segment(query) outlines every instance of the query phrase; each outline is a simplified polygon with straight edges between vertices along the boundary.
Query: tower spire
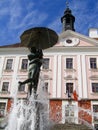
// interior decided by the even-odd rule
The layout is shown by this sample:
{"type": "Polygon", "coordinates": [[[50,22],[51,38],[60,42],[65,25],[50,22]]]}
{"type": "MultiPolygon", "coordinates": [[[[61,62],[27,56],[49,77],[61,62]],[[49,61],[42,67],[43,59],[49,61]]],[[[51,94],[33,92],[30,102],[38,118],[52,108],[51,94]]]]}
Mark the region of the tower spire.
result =
{"type": "Polygon", "coordinates": [[[70,30],[71,30],[75,31],[74,26],[75,18],[72,14],[71,10],[69,8],[69,4],[68,0],[66,0],[66,11],[65,9],[63,17],[61,17],[61,22],[63,25],[63,31],[70,30]]]}

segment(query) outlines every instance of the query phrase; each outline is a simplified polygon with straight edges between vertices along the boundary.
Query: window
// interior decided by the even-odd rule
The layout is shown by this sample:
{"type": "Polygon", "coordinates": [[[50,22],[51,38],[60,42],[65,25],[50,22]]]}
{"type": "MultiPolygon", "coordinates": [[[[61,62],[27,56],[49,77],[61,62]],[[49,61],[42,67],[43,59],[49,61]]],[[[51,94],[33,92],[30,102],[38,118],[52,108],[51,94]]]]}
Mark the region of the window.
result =
{"type": "Polygon", "coordinates": [[[73,93],[73,83],[66,83],[66,93],[73,93]]]}
{"type": "Polygon", "coordinates": [[[21,69],[23,70],[27,70],[28,63],[28,59],[22,59],[21,69]]]}
{"type": "Polygon", "coordinates": [[[70,22],[70,17],[67,17],[66,22],[66,24],[69,24],[70,22]]]}
{"type": "Polygon", "coordinates": [[[44,58],[43,61],[43,69],[49,69],[49,58],[44,58]]]}
{"type": "Polygon", "coordinates": [[[96,58],[90,58],[90,68],[92,69],[96,69],[97,67],[97,63],[96,65],[97,61],[96,63],[96,58]]]}
{"type": "MultiPolygon", "coordinates": [[[[96,112],[94,113],[98,112],[98,105],[96,104],[97,105],[93,105],[93,112],[96,112]]],[[[94,121],[98,121],[98,119],[95,115],[94,117],[94,121]]]]}
{"type": "Polygon", "coordinates": [[[93,112],[98,112],[98,105],[93,105],[93,112]]]}
{"type": "Polygon", "coordinates": [[[9,82],[3,82],[2,87],[2,91],[4,92],[8,92],[9,82]]]}
{"type": "Polygon", "coordinates": [[[71,58],[66,58],[66,68],[68,69],[72,69],[73,67],[73,59],[71,58]]]}
{"type": "Polygon", "coordinates": [[[43,89],[44,92],[48,93],[48,82],[45,82],[43,89]]]}
{"type": "Polygon", "coordinates": [[[25,90],[25,84],[20,86],[19,85],[18,90],[20,92],[24,92],[25,90]]]}
{"type": "Polygon", "coordinates": [[[5,111],[6,103],[4,103],[0,102],[0,117],[4,117],[5,113],[5,111]]]}
{"type": "Polygon", "coordinates": [[[68,117],[72,116],[70,117],[74,116],[74,105],[68,105],[66,106],[65,107],[65,116],[70,116],[68,117]]]}
{"type": "Polygon", "coordinates": [[[92,83],[92,92],[98,92],[98,83],[92,83]]]}
{"type": "Polygon", "coordinates": [[[13,59],[7,59],[6,66],[6,68],[4,69],[8,70],[12,70],[12,67],[13,59]]]}
{"type": "Polygon", "coordinates": [[[98,130],[98,124],[94,124],[95,130],[98,130]]]}

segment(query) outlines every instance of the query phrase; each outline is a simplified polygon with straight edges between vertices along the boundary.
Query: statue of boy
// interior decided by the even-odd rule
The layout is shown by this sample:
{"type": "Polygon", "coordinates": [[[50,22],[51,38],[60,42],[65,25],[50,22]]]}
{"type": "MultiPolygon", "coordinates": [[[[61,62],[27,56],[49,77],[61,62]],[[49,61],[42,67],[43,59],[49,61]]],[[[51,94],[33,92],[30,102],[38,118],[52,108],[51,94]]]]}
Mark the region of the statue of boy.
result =
{"type": "Polygon", "coordinates": [[[41,49],[37,49],[34,47],[30,48],[31,55],[30,53],[28,56],[28,58],[30,62],[29,63],[28,77],[29,78],[22,82],[20,80],[19,83],[20,86],[24,84],[28,83],[28,88],[30,96],[32,93],[32,88],[34,88],[34,92],[35,94],[37,90],[38,80],[39,80],[40,68],[42,64],[43,54],[41,49]]]}

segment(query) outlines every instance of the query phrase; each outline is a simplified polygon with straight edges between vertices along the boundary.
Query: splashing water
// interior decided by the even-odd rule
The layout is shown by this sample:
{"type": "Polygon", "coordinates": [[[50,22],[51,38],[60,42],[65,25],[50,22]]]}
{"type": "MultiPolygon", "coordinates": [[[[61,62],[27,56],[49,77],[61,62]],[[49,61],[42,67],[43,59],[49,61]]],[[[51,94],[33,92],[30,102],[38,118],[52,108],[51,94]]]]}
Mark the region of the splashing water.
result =
{"type": "MultiPolygon", "coordinates": [[[[10,114],[9,115],[8,124],[5,130],[47,130],[45,129],[50,130],[51,124],[53,125],[50,120],[49,117],[49,111],[48,107],[49,103],[48,97],[47,97],[45,92],[41,91],[43,90],[41,89],[44,83],[43,79],[41,79],[40,87],[39,92],[39,94],[36,99],[35,96],[36,96],[33,92],[32,94],[28,99],[24,100],[19,100],[17,97],[17,89],[18,83],[16,86],[12,94],[12,96],[14,100],[11,110],[10,114]]],[[[65,110],[68,110],[64,108],[66,107],[64,105],[62,108],[58,108],[60,106],[56,107],[58,106],[55,107],[59,110],[56,114],[58,117],[57,123],[61,122],[61,120],[68,121],[66,122],[76,121],[74,120],[81,122],[87,126],[93,129],[94,130],[94,127],[86,121],[76,116],[70,116],[72,115],[66,116],[65,110]],[[65,113],[63,116],[62,113],[65,113]],[[62,114],[62,118],[61,116],[62,114]]],[[[89,115],[93,115],[94,117],[98,118],[98,113],[95,113],[91,111],[86,109],[86,110],[82,108],[73,106],[70,106],[68,109],[69,110],[70,110],[70,114],[77,111],[77,113],[83,111],[89,114],[89,115]]],[[[53,113],[52,114],[53,116],[53,113]]]]}
{"type": "Polygon", "coordinates": [[[7,130],[44,130],[49,129],[49,121],[50,123],[49,119],[48,104],[48,100],[44,92],[40,91],[40,93],[37,97],[33,92],[32,94],[28,99],[24,100],[19,100],[17,97],[17,87],[16,87],[13,94],[12,95],[14,100],[13,103],[10,114],[9,115],[8,124],[6,128],[4,129],[7,130]],[[34,97],[36,96],[37,98],[34,97]]]}

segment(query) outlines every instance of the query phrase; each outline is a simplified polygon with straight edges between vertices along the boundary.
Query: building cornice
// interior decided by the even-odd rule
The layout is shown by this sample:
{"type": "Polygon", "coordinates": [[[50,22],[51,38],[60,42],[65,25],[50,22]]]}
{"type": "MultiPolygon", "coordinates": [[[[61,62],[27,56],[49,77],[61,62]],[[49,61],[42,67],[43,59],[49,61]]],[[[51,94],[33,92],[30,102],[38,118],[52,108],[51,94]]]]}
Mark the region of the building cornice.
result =
{"type": "Polygon", "coordinates": [[[80,46],[74,47],[59,47],[61,46],[58,47],[54,46],[54,47],[44,50],[45,53],[85,53],[92,52],[96,53],[94,52],[98,53],[98,47],[93,46],[95,47],[78,47],[80,46]]]}
{"type": "Polygon", "coordinates": [[[28,54],[29,52],[28,48],[22,47],[13,47],[15,48],[10,47],[4,48],[6,47],[2,48],[4,47],[0,48],[0,54],[2,54],[6,55],[7,53],[7,55],[14,54],[28,54]]]}

